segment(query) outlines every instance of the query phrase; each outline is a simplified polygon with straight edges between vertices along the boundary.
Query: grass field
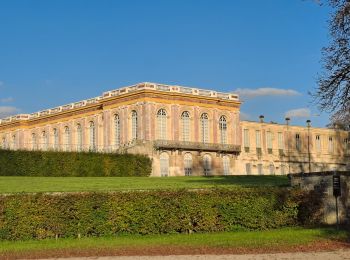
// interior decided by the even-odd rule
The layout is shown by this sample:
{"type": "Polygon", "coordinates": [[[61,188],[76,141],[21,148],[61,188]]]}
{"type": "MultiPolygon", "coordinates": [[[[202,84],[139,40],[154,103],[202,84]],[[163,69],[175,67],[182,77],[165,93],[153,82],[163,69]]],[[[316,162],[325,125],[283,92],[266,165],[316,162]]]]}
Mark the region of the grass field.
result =
{"type": "Polygon", "coordinates": [[[66,250],[83,250],[96,249],[94,250],[102,249],[107,251],[111,249],[115,250],[120,249],[131,248],[166,247],[185,247],[226,248],[285,248],[313,243],[320,243],[323,241],[345,241],[347,235],[345,231],[337,231],[333,229],[315,229],[288,228],[284,229],[255,232],[244,231],[238,232],[217,233],[195,234],[188,235],[184,234],[160,235],[136,236],[125,236],[110,238],[93,238],[71,239],[46,240],[32,241],[0,241],[0,256],[6,254],[24,253],[30,255],[30,253],[35,251],[66,250]]]}
{"type": "Polygon", "coordinates": [[[174,189],[178,189],[185,188],[189,189],[206,188],[218,187],[257,186],[288,186],[288,178],[285,176],[229,176],[207,177],[170,177],[166,178],[138,177],[20,177],[0,176],[0,193],[35,192],[63,192],[86,191],[107,191],[130,190],[174,189]]]}

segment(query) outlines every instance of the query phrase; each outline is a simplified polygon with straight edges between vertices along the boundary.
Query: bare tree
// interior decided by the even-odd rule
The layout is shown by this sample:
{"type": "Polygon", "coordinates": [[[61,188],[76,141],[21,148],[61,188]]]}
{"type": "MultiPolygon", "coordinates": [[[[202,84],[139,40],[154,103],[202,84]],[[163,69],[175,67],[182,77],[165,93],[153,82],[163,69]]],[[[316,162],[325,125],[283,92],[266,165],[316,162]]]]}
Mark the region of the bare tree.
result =
{"type": "Polygon", "coordinates": [[[331,6],[332,10],[331,18],[329,24],[330,35],[332,40],[329,46],[322,49],[323,59],[322,58],[323,70],[318,79],[318,87],[313,95],[321,110],[332,112],[331,121],[338,124],[341,123],[345,126],[349,127],[350,123],[350,39],[350,0],[327,0],[326,2],[331,6]]]}

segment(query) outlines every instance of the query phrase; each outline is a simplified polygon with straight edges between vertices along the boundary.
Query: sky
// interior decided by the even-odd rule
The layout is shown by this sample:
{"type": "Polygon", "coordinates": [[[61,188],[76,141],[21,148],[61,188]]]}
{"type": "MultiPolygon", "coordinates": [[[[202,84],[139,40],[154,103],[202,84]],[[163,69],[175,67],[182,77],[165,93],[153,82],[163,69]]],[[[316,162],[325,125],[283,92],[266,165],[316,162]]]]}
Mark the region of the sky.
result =
{"type": "Polygon", "coordinates": [[[329,114],[319,111],[308,93],[316,88],[318,74],[322,72],[321,49],[329,44],[328,23],[330,9],[326,6],[320,6],[312,0],[150,0],[145,1],[127,0],[63,0],[57,1],[35,0],[0,0],[0,118],[13,114],[34,112],[101,95],[102,92],[141,82],[152,82],[172,84],[238,93],[242,101],[241,117],[246,120],[258,120],[259,115],[265,115],[265,121],[283,123],[286,116],[291,117],[291,124],[304,125],[307,119],[311,119],[313,126],[322,127],[329,122],[329,114]]]}

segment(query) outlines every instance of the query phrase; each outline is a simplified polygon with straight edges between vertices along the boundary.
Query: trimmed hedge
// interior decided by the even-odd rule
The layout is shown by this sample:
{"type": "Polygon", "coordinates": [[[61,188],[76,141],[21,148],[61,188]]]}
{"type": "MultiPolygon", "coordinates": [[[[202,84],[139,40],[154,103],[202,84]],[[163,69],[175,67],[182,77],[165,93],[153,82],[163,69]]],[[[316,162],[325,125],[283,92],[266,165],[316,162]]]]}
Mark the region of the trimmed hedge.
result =
{"type": "Polygon", "coordinates": [[[142,155],[107,153],[79,152],[66,152],[44,151],[26,151],[0,150],[0,176],[53,176],[57,177],[66,176],[149,176],[152,168],[151,161],[147,156],[142,155]]]}
{"type": "Polygon", "coordinates": [[[0,239],[14,240],[41,239],[63,237],[69,237],[114,236],[124,234],[158,234],[226,231],[231,231],[243,229],[254,230],[262,230],[299,225],[298,215],[301,199],[301,191],[289,190],[285,188],[263,188],[218,189],[190,191],[186,190],[164,191],[139,191],[104,193],[70,193],[48,194],[26,194],[4,195],[0,197],[0,239]]]}

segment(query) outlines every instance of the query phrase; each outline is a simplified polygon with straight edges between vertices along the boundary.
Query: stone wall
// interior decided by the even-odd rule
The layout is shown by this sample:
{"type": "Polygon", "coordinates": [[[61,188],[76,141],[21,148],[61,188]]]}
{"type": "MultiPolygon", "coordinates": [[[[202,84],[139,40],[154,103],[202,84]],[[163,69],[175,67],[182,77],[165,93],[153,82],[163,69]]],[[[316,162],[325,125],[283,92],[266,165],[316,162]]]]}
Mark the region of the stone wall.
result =
{"type": "Polygon", "coordinates": [[[323,207],[322,211],[323,215],[323,222],[326,224],[336,224],[336,201],[333,195],[333,174],[340,174],[341,186],[341,195],[338,199],[339,219],[340,223],[343,224],[350,225],[350,171],[345,172],[322,172],[302,174],[298,174],[290,175],[291,186],[295,187],[297,186],[303,189],[308,190],[314,190],[319,193],[319,196],[323,198],[323,207]]]}

